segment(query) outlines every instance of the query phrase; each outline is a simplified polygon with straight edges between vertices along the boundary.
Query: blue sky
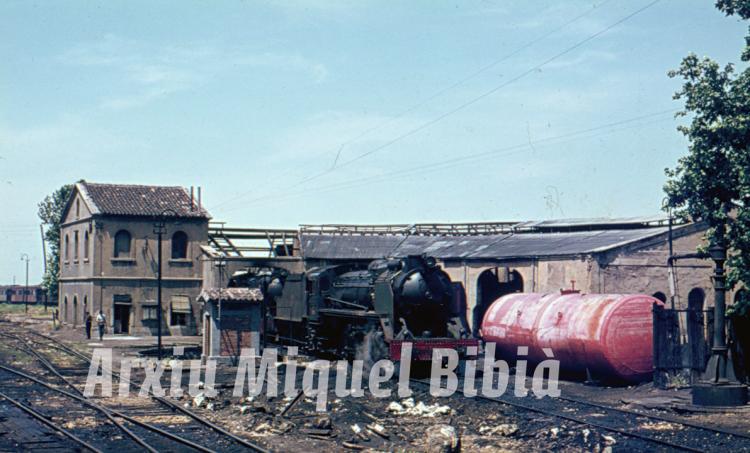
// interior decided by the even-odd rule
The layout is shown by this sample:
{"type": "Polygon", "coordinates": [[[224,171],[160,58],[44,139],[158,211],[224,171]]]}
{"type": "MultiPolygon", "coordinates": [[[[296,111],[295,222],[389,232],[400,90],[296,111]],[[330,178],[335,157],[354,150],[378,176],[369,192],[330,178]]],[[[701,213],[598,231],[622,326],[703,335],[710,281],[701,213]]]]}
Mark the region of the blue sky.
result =
{"type": "Polygon", "coordinates": [[[42,264],[36,203],[59,186],[82,178],[95,182],[201,186],[213,218],[239,226],[295,226],[301,223],[403,223],[648,215],[659,211],[665,167],[672,166],[687,148],[670,110],[681,106],[671,98],[680,83],[666,76],[689,51],[736,63],[747,25],[724,16],[705,0],[663,0],[602,33],[608,27],[649,4],[651,0],[399,2],[298,0],[283,2],[165,2],[3,1],[0,6],[0,195],[4,207],[0,225],[0,283],[24,278],[20,253],[31,255],[31,281],[39,280],[42,264]]]}

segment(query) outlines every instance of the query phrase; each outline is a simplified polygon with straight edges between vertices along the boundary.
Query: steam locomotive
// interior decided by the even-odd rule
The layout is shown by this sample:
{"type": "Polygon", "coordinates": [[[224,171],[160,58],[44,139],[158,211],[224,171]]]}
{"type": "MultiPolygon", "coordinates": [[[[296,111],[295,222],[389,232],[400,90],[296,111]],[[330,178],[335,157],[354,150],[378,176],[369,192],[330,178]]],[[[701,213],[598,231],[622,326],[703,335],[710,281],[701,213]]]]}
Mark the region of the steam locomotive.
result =
{"type": "Polygon", "coordinates": [[[458,293],[461,289],[455,286],[433,258],[424,256],[411,256],[401,259],[385,259],[373,261],[366,267],[360,264],[342,264],[312,268],[302,273],[292,273],[276,267],[254,267],[236,273],[230,278],[229,286],[257,288],[264,293],[264,337],[281,343],[297,345],[310,354],[373,361],[383,358],[400,359],[401,343],[409,341],[413,347],[412,360],[430,360],[433,348],[452,348],[464,352],[466,346],[476,345],[478,341],[469,337],[458,293]]]}

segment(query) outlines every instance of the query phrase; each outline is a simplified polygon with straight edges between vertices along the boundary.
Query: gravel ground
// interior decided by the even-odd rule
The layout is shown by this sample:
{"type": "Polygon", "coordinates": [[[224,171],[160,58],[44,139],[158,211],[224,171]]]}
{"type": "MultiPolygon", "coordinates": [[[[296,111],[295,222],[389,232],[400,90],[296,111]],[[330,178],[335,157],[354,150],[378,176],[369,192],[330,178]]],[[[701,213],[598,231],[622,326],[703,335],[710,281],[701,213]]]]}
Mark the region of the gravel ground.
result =
{"type": "MultiPolygon", "coordinates": [[[[412,400],[399,399],[394,392],[391,398],[374,398],[367,389],[363,398],[337,398],[331,393],[327,413],[316,413],[314,400],[303,396],[282,418],[279,414],[290,404],[290,399],[283,396],[268,398],[262,395],[251,399],[232,396],[229,388],[219,388],[219,395],[196,406],[196,401],[186,395],[178,401],[238,435],[259,441],[276,451],[364,450],[377,451],[438,451],[445,442],[460,442],[462,451],[654,451],[653,445],[598,429],[500,404],[455,395],[449,398],[434,398],[423,388],[412,385],[412,400]]],[[[562,395],[630,409],[636,408],[700,423],[710,423],[750,434],[750,417],[738,416],[738,411],[709,413],[692,411],[689,406],[689,390],[660,390],[647,383],[636,387],[593,387],[571,382],[561,382],[562,395]]],[[[5,316],[16,322],[25,321],[27,326],[52,335],[87,353],[95,344],[86,341],[81,328],[52,330],[49,317],[38,315],[29,319],[15,313],[5,316]]],[[[135,357],[140,349],[152,347],[156,339],[147,338],[139,340],[105,340],[104,345],[114,347],[116,363],[123,357],[135,357]]],[[[230,367],[221,367],[217,379],[220,387],[234,383],[235,370],[230,367]]],[[[165,344],[198,345],[199,337],[165,337],[165,344]]],[[[646,428],[659,433],[667,433],[680,427],[668,424],[653,423],[646,428]]],[[[134,370],[132,379],[139,383],[143,376],[142,371],[134,370]]],[[[169,376],[167,372],[162,381],[167,388],[169,376]]],[[[297,388],[301,387],[301,373],[300,369],[297,388]]],[[[177,420],[160,420],[166,425],[177,420]]],[[[283,383],[283,366],[279,379],[283,383]]],[[[333,387],[333,373],[330,380],[333,387]]]]}

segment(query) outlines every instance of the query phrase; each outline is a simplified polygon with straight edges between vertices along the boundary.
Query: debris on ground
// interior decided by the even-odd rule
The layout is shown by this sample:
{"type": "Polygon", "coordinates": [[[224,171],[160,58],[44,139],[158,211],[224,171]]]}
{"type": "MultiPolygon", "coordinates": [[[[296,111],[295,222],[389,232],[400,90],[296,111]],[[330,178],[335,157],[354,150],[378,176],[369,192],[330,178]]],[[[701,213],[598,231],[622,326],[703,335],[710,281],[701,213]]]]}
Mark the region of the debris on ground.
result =
{"type": "Polygon", "coordinates": [[[361,439],[366,442],[370,440],[370,438],[365,434],[363,429],[357,424],[355,424],[351,426],[352,431],[361,439]]]}
{"type": "Polygon", "coordinates": [[[498,435],[507,437],[515,434],[519,429],[518,425],[504,423],[493,427],[487,426],[481,426],[479,429],[479,433],[485,435],[498,435]]]}
{"type": "Polygon", "coordinates": [[[317,418],[312,424],[315,429],[324,430],[332,430],[332,422],[330,416],[324,415],[317,418]]]}
{"type": "Polygon", "coordinates": [[[418,416],[430,418],[442,415],[447,415],[451,413],[451,408],[448,406],[436,404],[428,405],[421,401],[415,404],[414,399],[412,398],[408,398],[399,403],[394,401],[390,403],[386,410],[397,415],[405,415],[418,416]]]}
{"type": "Polygon", "coordinates": [[[657,431],[673,431],[682,429],[682,426],[671,423],[664,421],[659,422],[651,422],[645,423],[639,426],[643,429],[657,431]]]}
{"type": "Polygon", "coordinates": [[[367,430],[385,439],[389,439],[389,435],[381,424],[377,423],[373,423],[366,425],[367,430]]]}
{"type": "Polygon", "coordinates": [[[201,392],[193,398],[193,405],[196,407],[201,407],[207,401],[207,397],[205,393],[201,392]]]}
{"type": "Polygon", "coordinates": [[[460,451],[460,438],[456,430],[453,426],[442,424],[431,426],[425,430],[427,452],[444,453],[454,453],[460,451]]]}

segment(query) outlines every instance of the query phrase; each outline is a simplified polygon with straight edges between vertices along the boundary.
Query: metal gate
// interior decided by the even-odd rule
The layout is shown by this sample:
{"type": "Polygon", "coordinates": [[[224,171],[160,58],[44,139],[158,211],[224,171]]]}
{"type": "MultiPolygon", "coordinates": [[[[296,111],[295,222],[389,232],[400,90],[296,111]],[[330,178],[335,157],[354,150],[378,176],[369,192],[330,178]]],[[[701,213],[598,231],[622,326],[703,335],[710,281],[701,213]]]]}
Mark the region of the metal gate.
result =
{"type": "Polygon", "coordinates": [[[676,387],[689,385],[697,381],[703,373],[711,351],[713,326],[713,307],[706,310],[684,309],[670,309],[658,304],[653,305],[653,352],[654,382],[659,388],[676,387]]]}

